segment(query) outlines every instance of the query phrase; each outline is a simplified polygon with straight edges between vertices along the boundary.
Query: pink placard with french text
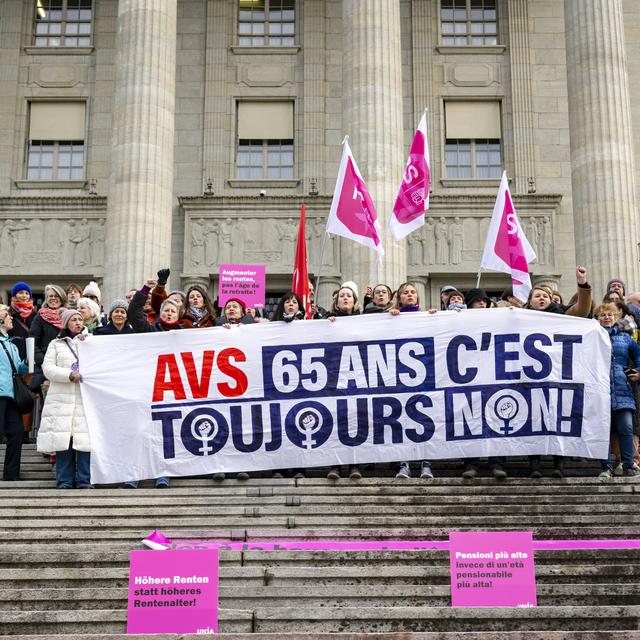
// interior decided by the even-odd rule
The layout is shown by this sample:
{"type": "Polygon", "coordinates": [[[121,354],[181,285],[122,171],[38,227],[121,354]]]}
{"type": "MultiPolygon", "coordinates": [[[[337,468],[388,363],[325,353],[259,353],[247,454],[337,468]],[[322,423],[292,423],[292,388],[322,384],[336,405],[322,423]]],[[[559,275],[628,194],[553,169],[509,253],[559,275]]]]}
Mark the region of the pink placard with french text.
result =
{"type": "Polygon", "coordinates": [[[146,551],[132,551],[130,557],[127,634],[179,634],[196,633],[205,634],[218,633],[218,549],[207,549],[154,552],[146,551]]]}
{"type": "Polygon", "coordinates": [[[457,607],[533,607],[537,605],[532,532],[451,532],[449,537],[450,547],[451,588],[452,606],[457,607]]]}
{"type": "Polygon", "coordinates": [[[222,308],[230,298],[240,298],[248,308],[263,308],[265,304],[266,286],[266,270],[265,265],[247,264],[220,264],[219,269],[218,292],[218,304],[222,308]]]}

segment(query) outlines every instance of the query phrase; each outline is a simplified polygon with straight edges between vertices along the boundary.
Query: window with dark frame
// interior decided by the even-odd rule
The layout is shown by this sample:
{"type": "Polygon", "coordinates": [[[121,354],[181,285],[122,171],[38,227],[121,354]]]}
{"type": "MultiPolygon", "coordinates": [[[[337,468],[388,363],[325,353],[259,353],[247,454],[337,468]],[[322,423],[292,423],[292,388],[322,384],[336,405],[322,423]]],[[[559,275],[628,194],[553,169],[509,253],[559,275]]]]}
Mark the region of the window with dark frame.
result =
{"type": "Polygon", "coordinates": [[[242,179],[293,179],[294,169],[294,163],[293,140],[253,140],[239,139],[237,150],[237,178],[242,179]]]}
{"type": "Polygon", "coordinates": [[[74,47],[91,46],[92,28],[92,0],[36,0],[34,23],[34,45],[44,47],[74,47]]]}
{"type": "Polygon", "coordinates": [[[445,159],[446,177],[452,179],[500,179],[502,173],[501,140],[491,139],[480,139],[476,140],[464,139],[447,139],[445,145],[445,159]]]}
{"type": "Polygon", "coordinates": [[[238,31],[238,45],[243,46],[293,46],[295,35],[295,0],[239,0],[238,31]]]}
{"type": "Polygon", "coordinates": [[[496,0],[441,0],[441,44],[451,46],[484,46],[497,44],[497,15],[496,0]]]}

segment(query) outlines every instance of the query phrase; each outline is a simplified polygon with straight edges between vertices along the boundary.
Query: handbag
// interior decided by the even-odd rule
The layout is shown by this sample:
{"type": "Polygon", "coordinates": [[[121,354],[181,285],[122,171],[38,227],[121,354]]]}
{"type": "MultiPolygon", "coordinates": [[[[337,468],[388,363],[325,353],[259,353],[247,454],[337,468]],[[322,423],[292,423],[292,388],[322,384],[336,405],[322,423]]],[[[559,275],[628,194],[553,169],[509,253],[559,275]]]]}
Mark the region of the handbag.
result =
{"type": "Polygon", "coordinates": [[[0,343],[8,358],[11,367],[13,384],[14,399],[18,412],[22,415],[29,414],[33,410],[34,402],[33,396],[30,390],[16,370],[13,360],[11,356],[3,343],[1,341],[0,343]]]}

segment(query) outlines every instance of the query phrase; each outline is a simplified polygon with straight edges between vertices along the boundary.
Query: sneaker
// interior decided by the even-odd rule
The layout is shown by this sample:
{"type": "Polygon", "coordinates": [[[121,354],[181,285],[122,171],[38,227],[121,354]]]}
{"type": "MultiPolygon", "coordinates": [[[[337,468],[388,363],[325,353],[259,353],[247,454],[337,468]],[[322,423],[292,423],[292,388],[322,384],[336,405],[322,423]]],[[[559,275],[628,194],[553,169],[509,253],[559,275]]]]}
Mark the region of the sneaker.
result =
{"type": "Polygon", "coordinates": [[[395,477],[397,479],[407,479],[411,477],[411,473],[410,468],[408,462],[402,462],[398,471],[395,477]]]}
{"type": "Polygon", "coordinates": [[[240,481],[245,481],[249,479],[250,477],[248,473],[246,472],[240,472],[236,474],[236,479],[240,481]]]}
{"type": "Polygon", "coordinates": [[[326,477],[330,480],[338,480],[340,477],[340,473],[339,468],[335,467],[331,468],[326,477]]]}
{"type": "Polygon", "coordinates": [[[624,471],[624,476],[627,477],[636,477],[640,476],[640,470],[639,470],[632,467],[625,470],[624,471]]]}
{"type": "Polygon", "coordinates": [[[499,466],[494,466],[492,469],[492,473],[495,479],[500,480],[505,480],[508,476],[507,472],[505,471],[503,467],[499,466]]]}
{"type": "Polygon", "coordinates": [[[154,530],[148,537],[142,540],[142,544],[153,550],[167,550],[171,545],[171,541],[167,538],[158,530],[154,530]]]}
{"type": "Polygon", "coordinates": [[[123,483],[122,487],[126,489],[137,489],[138,487],[138,481],[128,481],[123,483]]]}
{"type": "Polygon", "coordinates": [[[162,488],[169,488],[170,486],[170,480],[167,478],[164,478],[156,480],[155,484],[155,488],[161,489],[162,488]]]}
{"type": "Polygon", "coordinates": [[[423,461],[421,467],[421,471],[420,478],[429,480],[434,478],[434,475],[432,471],[429,463],[425,461],[423,461]]]}
{"type": "Polygon", "coordinates": [[[471,480],[477,477],[478,471],[475,467],[471,466],[468,467],[466,467],[462,474],[462,478],[467,480],[471,480]]]}
{"type": "Polygon", "coordinates": [[[352,466],[351,465],[349,474],[350,480],[355,481],[362,479],[362,475],[357,466],[352,466]]]}
{"type": "Polygon", "coordinates": [[[529,478],[532,479],[539,479],[543,477],[543,475],[542,471],[538,468],[534,468],[530,473],[529,478]]]}
{"type": "Polygon", "coordinates": [[[624,472],[623,467],[621,462],[614,467],[613,471],[613,475],[618,476],[622,476],[624,472]]]}
{"type": "Polygon", "coordinates": [[[219,482],[225,480],[225,473],[221,472],[217,472],[213,474],[212,475],[212,480],[219,482]]]}
{"type": "Polygon", "coordinates": [[[611,479],[613,475],[611,470],[609,469],[604,469],[599,473],[598,478],[602,480],[606,480],[611,479]]]}

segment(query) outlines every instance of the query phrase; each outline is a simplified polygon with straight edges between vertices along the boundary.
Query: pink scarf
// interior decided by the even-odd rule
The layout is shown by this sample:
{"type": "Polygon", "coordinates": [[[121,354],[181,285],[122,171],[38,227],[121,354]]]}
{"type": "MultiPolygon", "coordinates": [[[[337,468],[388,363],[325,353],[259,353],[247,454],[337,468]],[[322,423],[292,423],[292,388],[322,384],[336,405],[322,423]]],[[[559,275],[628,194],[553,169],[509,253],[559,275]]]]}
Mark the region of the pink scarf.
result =
{"type": "Polygon", "coordinates": [[[38,312],[41,317],[47,322],[59,329],[63,328],[62,322],[60,318],[59,309],[50,309],[43,306],[38,312]]]}

